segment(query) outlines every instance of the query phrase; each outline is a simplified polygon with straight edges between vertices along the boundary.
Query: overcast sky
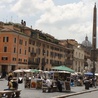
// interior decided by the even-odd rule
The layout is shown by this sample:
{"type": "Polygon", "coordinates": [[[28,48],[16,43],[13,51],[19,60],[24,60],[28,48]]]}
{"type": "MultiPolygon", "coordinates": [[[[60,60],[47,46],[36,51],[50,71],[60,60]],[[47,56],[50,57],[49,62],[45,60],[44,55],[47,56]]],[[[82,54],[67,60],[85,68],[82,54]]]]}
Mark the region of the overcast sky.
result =
{"type": "Polygon", "coordinates": [[[26,21],[27,26],[31,27],[31,24],[33,29],[38,29],[45,33],[51,34],[53,36],[58,39],[74,39],[80,43],[85,40],[85,36],[87,35],[90,42],[92,42],[92,36],[93,18],[93,10],[95,2],[96,2],[96,6],[98,7],[98,0],[0,0],[0,21],[7,22],[12,21],[10,22],[20,23],[22,19],[25,21],[26,21]]]}

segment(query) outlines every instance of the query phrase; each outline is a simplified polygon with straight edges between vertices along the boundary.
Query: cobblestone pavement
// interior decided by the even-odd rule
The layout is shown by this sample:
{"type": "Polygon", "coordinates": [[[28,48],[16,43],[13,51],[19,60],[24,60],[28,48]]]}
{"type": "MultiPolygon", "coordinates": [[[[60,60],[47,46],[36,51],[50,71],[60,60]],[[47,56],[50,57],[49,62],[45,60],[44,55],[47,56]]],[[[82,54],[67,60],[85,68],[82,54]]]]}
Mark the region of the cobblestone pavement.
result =
{"type": "MultiPolygon", "coordinates": [[[[50,98],[55,96],[64,95],[66,94],[78,92],[85,91],[85,87],[83,86],[78,87],[80,86],[77,87],[71,87],[71,92],[59,92],[47,93],[43,93],[42,90],[32,89],[25,89],[24,87],[24,83],[20,84],[19,85],[19,89],[23,90],[21,92],[20,98],[50,98]]],[[[3,89],[7,88],[7,81],[4,79],[0,81],[0,90],[5,90],[3,89]]],[[[94,88],[89,88],[92,89],[94,88]]]]}

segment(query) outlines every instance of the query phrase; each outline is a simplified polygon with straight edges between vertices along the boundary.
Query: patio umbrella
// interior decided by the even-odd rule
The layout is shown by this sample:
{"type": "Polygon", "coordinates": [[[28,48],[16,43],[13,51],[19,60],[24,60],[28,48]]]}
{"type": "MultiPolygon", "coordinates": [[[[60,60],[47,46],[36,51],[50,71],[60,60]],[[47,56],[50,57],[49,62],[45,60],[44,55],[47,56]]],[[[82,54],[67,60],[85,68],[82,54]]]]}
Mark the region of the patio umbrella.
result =
{"type": "Polygon", "coordinates": [[[93,76],[93,73],[89,72],[85,73],[84,74],[84,75],[89,76],[93,76]]]}
{"type": "Polygon", "coordinates": [[[38,73],[40,71],[36,69],[31,69],[31,72],[34,73],[38,73]]]}
{"type": "Polygon", "coordinates": [[[15,73],[23,72],[23,69],[18,69],[16,70],[12,71],[15,73]]]}
{"type": "Polygon", "coordinates": [[[76,72],[70,68],[67,67],[63,65],[55,67],[52,67],[53,70],[65,71],[73,73],[76,72]]]}
{"type": "Polygon", "coordinates": [[[31,69],[25,69],[24,72],[29,73],[31,72],[31,69]]]}

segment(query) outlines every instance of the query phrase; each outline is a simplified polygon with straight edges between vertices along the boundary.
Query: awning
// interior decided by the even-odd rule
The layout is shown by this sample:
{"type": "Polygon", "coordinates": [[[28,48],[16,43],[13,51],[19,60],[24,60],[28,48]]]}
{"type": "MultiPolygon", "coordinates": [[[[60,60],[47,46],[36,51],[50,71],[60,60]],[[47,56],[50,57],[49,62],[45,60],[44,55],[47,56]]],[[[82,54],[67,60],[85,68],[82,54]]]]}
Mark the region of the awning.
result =
{"type": "Polygon", "coordinates": [[[89,76],[93,76],[93,73],[89,72],[85,73],[84,74],[84,75],[89,76]]]}
{"type": "Polygon", "coordinates": [[[67,71],[72,73],[76,72],[70,68],[69,68],[64,65],[60,65],[62,66],[53,67],[50,69],[62,71],[67,71]]]}

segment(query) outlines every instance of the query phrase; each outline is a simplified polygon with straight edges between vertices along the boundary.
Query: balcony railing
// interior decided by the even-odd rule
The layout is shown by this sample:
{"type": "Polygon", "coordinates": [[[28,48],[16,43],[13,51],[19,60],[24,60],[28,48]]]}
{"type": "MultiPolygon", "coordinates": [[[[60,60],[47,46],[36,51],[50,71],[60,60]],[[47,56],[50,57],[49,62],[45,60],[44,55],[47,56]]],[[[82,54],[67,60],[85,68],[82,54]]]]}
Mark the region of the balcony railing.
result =
{"type": "Polygon", "coordinates": [[[58,63],[52,62],[52,64],[51,62],[52,66],[58,66],[62,65],[62,63],[58,63]]]}
{"type": "Polygon", "coordinates": [[[35,52],[31,52],[30,56],[31,55],[32,56],[36,56],[36,53],[35,52]]]}
{"type": "Polygon", "coordinates": [[[33,65],[39,65],[39,62],[29,61],[28,60],[28,64],[33,65]]]}
{"type": "Polygon", "coordinates": [[[66,65],[73,65],[73,60],[66,60],[66,65]]]}
{"type": "Polygon", "coordinates": [[[27,64],[27,62],[20,62],[19,60],[18,64],[27,64]]]}

